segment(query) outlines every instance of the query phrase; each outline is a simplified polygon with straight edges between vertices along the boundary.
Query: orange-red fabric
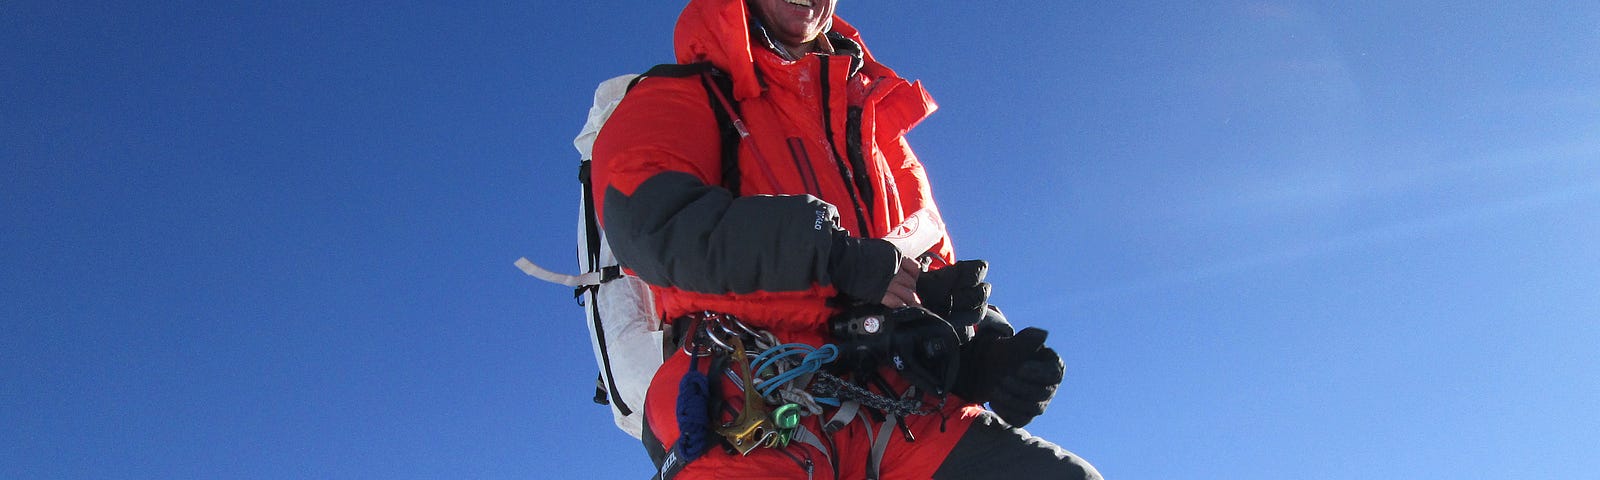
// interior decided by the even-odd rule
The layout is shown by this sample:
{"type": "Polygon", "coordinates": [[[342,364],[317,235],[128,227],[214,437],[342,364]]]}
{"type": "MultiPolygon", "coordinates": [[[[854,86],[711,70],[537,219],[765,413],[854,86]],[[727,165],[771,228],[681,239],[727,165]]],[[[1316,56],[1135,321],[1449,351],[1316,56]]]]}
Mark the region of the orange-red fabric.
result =
{"type": "MultiPolygon", "coordinates": [[[[751,136],[740,143],[739,162],[742,195],[812,195],[837,207],[841,226],[860,237],[881,237],[915,211],[935,207],[922,166],[902,136],[937,107],[919,83],[908,82],[874,60],[863,45],[861,70],[850,76],[852,57],[810,55],[792,62],[750,42],[746,6],[742,0],[692,0],[679,18],[674,41],[679,63],[710,61],[733,78],[733,92],[751,136]],[[849,163],[846,149],[847,113],[852,106],[861,108],[862,155],[871,184],[871,199],[854,200],[839,165],[849,163]],[[862,219],[857,204],[871,204],[862,219]],[[828,77],[822,79],[825,61],[828,77]]],[[[646,78],[627,95],[596,140],[593,184],[595,198],[603,198],[610,187],[628,196],[647,178],[665,171],[687,172],[710,185],[722,185],[720,140],[704,89],[697,78],[646,78]]],[[[816,331],[834,311],[824,302],[836,293],[831,286],[815,285],[808,290],[713,294],[658,288],[659,306],[667,319],[706,309],[728,313],[767,329],[816,331]]],[[[835,17],[833,30],[860,44],[860,35],[847,23],[835,17]]],[[[949,263],[955,257],[947,237],[929,251],[949,263]]],[[[598,213],[604,223],[603,206],[598,213]]]]}
{"type": "MultiPolygon", "coordinates": [[[[859,237],[882,237],[919,209],[936,209],[924,169],[902,136],[938,107],[920,84],[906,81],[871,57],[855,28],[835,16],[832,30],[861,46],[860,68],[852,73],[853,57],[812,55],[790,62],[751,41],[745,0],[691,0],[679,19],[674,39],[678,63],[709,61],[733,78],[733,93],[750,136],[740,142],[739,161],[741,195],[811,195],[837,207],[840,226],[859,237]],[[847,122],[851,107],[860,108],[860,142],[871,198],[856,200],[840,165],[850,165],[847,122]]],[[[687,172],[709,185],[723,185],[720,137],[705,89],[697,78],[645,78],[624,99],[597,138],[594,150],[593,186],[595,198],[604,198],[610,188],[630,197],[647,179],[665,172],[687,172]]],[[[804,290],[712,294],[657,286],[658,306],[666,319],[706,310],[734,315],[752,326],[777,333],[783,341],[821,345],[826,339],[826,322],[836,311],[826,302],[837,294],[833,287],[816,282],[804,290]]],[[[952,397],[940,415],[918,415],[907,420],[917,442],[908,443],[895,430],[883,466],[884,479],[928,479],[981,409],[952,397]]],[[[761,448],[744,458],[716,448],[683,471],[678,478],[806,478],[790,454],[813,457],[815,478],[834,478],[826,458],[799,444],[784,450],[761,448]]],[[[675,414],[678,384],[689,363],[680,351],[658,370],[647,399],[646,416],[656,436],[669,448],[679,435],[675,414]]],[[[842,478],[858,478],[865,471],[872,433],[859,421],[832,436],[842,478]]],[[[902,252],[912,256],[929,253],[950,264],[955,257],[947,235],[928,252],[902,252]]],[[[738,389],[724,383],[725,400],[738,405],[738,389]]],[[[820,434],[819,417],[809,416],[802,424],[820,434]]]]}

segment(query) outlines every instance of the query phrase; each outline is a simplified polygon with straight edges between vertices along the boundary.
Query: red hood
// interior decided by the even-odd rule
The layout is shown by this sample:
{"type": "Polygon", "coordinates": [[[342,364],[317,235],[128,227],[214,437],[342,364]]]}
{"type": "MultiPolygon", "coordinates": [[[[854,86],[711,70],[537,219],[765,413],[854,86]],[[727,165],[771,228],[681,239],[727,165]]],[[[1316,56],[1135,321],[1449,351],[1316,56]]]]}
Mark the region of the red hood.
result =
{"type": "MultiPolygon", "coordinates": [[[[751,49],[755,48],[751,40],[746,0],[691,0],[678,19],[674,36],[675,51],[678,63],[690,63],[709,61],[729,74],[734,80],[734,93],[737,101],[759,96],[761,88],[756,75],[755,59],[751,49]]],[[[859,31],[835,15],[832,24],[832,31],[843,35],[861,45],[866,70],[893,76],[893,72],[875,62],[861,41],[859,31]]]]}

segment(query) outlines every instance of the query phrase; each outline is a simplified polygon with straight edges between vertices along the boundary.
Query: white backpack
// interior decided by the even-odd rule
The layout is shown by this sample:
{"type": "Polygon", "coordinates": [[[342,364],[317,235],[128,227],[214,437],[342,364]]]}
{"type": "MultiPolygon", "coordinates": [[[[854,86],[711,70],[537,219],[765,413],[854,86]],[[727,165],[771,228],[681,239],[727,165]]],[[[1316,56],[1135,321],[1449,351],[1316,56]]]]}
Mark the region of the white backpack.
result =
{"type": "MultiPolygon", "coordinates": [[[[575,288],[575,295],[584,308],[592,347],[599,373],[594,402],[611,406],[616,426],[636,438],[641,436],[643,409],[646,391],[655,372],[669,353],[670,325],[665,326],[657,314],[654,298],[649,286],[641,279],[625,272],[614,255],[597,220],[589,175],[594,141],[602,127],[629,89],[642,77],[655,76],[680,77],[703,75],[708,89],[713,88],[712,75],[720,75],[708,64],[674,65],[659,65],[642,75],[623,75],[602,82],[598,87],[585,125],[573,142],[580,154],[581,191],[577,226],[577,259],[581,274],[570,275],[553,272],[522,257],[514,263],[527,274],[550,282],[575,288]]],[[[739,140],[725,124],[723,137],[725,150],[739,140]]],[[[725,152],[724,161],[737,158],[735,152],[725,152]]],[[[719,121],[726,116],[718,112],[719,121]]]]}

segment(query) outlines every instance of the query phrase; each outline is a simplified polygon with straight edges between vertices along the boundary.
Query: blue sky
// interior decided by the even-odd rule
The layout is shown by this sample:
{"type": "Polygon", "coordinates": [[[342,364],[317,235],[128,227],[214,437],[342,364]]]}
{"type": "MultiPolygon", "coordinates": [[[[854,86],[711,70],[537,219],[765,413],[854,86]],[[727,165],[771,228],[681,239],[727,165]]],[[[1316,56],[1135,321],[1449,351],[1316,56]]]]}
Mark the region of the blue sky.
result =
{"type": "MultiPolygon", "coordinates": [[[[1590,478],[1600,467],[1600,247],[1600,5],[1577,2],[1204,2],[1182,5],[1096,5],[1061,1],[1000,8],[985,2],[845,2],[840,7],[880,59],[928,87],[943,108],[912,133],[962,257],[989,259],[995,299],[1016,323],[1046,327],[1068,366],[1068,379],[1050,412],[1029,428],[1088,458],[1112,478],[1590,478]]],[[[549,266],[571,263],[576,154],[570,147],[598,81],[670,60],[669,34],[681,2],[461,2],[456,5],[46,2],[15,1],[0,7],[0,373],[0,478],[644,478],[649,469],[639,449],[589,399],[594,372],[580,312],[567,291],[526,278],[510,263],[522,255],[549,266]]]]}

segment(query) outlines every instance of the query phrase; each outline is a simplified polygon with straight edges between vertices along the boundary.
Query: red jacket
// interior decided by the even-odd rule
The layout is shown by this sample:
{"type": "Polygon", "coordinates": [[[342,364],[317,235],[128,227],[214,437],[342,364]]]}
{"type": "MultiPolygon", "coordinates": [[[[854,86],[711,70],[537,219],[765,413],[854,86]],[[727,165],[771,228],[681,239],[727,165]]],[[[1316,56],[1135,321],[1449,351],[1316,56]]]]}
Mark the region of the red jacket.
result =
{"type": "MultiPolygon", "coordinates": [[[[705,309],[733,314],[754,325],[777,331],[819,332],[835,311],[826,301],[837,294],[828,267],[839,259],[835,235],[881,238],[913,212],[935,206],[924,170],[904,139],[906,132],[937,108],[920,84],[908,82],[872,58],[854,28],[835,16],[830,37],[835,55],[813,54],[788,62],[758,41],[753,42],[744,0],[691,0],[678,22],[674,40],[678,63],[710,62],[732,78],[733,95],[751,135],[739,144],[740,198],[723,189],[718,126],[699,78],[646,78],[627,94],[597,138],[594,150],[593,186],[609,243],[625,266],[656,287],[662,312],[668,319],[705,309]]],[[[947,235],[929,253],[949,263],[955,259],[947,235]]]]}

